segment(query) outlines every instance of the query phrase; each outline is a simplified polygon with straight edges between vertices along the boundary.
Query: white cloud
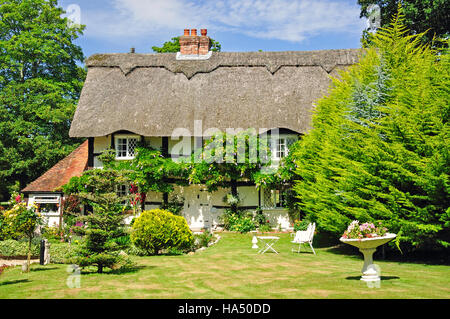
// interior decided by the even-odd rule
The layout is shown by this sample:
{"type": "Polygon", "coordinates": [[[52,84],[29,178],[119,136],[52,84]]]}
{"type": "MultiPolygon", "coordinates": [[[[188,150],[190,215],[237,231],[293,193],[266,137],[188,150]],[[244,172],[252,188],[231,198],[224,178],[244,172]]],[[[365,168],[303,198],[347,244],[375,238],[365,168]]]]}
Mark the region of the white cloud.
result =
{"type": "Polygon", "coordinates": [[[83,23],[87,25],[86,35],[90,36],[114,38],[147,36],[152,33],[172,34],[181,34],[184,28],[206,28],[216,31],[224,31],[242,33],[252,37],[300,42],[311,36],[324,32],[355,32],[360,33],[365,26],[364,22],[359,19],[359,6],[342,0],[227,0],[210,1],[176,0],[114,0],[112,7],[97,11],[83,12],[83,23]]]}

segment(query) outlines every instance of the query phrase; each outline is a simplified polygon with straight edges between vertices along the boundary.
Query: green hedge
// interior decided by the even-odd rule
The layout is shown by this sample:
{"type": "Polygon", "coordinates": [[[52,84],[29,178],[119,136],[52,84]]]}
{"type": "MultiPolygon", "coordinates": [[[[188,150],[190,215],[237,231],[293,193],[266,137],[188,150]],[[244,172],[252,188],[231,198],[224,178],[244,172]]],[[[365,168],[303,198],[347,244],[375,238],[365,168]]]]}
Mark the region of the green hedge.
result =
{"type": "MultiPolygon", "coordinates": [[[[0,257],[26,257],[28,253],[28,243],[25,241],[7,240],[3,240],[5,241],[0,241],[0,257]]],[[[32,244],[32,257],[39,257],[40,250],[40,246],[38,242],[34,241],[32,244]]]]}
{"type": "MultiPolygon", "coordinates": [[[[23,258],[27,257],[28,249],[28,244],[26,241],[6,240],[4,241],[0,241],[0,257],[12,258],[15,257],[19,258],[23,258]]],[[[73,256],[77,245],[65,243],[50,243],[50,259],[51,263],[55,263],[59,264],[64,263],[68,263],[68,259],[73,256]]],[[[40,255],[40,240],[33,240],[32,245],[32,258],[37,259],[40,255]]]]}
{"type": "Polygon", "coordinates": [[[77,249],[77,245],[74,244],[70,245],[67,243],[51,243],[50,248],[50,259],[51,263],[59,264],[63,264],[70,263],[69,259],[75,255],[75,250],[77,249]]]}

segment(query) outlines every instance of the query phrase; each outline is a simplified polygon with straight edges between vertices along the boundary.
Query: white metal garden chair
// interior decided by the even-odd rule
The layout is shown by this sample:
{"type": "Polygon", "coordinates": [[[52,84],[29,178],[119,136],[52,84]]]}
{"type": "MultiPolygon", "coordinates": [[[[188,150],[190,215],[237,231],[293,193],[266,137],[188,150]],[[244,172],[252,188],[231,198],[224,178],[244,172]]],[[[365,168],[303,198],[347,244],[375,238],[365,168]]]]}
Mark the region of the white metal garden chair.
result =
{"type": "Polygon", "coordinates": [[[300,248],[302,244],[309,244],[314,254],[315,254],[312,244],[313,239],[315,230],[315,223],[310,223],[308,226],[306,231],[297,231],[294,238],[291,242],[291,243],[299,245],[297,250],[293,249],[292,248],[292,252],[295,252],[300,253],[300,248]]]}

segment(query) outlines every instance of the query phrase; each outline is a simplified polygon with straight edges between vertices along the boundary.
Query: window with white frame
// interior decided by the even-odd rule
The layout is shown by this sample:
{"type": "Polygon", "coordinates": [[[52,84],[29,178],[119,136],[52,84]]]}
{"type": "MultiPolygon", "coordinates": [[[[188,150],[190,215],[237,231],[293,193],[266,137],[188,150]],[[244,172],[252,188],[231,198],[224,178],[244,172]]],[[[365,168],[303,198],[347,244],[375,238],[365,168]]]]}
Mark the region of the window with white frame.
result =
{"type": "Polygon", "coordinates": [[[262,195],[262,204],[263,208],[268,209],[270,209],[281,208],[285,206],[285,199],[283,193],[279,190],[275,190],[267,188],[263,188],[262,195]]]}
{"type": "Polygon", "coordinates": [[[124,184],[120,185],[117,185],[116,188],[116,192],[117,196],[122,197],[129,195],[129,186],[124,184]]]}
{"type": "Polygon", "coordinates": [[[60,196],[37,196],[35,197],[34,198],[34,202],[38,207],[39,212],[43,213],[44,214],[54,214],[59,213],[60,196]]]}
{"type": "Polygon", "coordinates": [[[281,136],[273,139],[269,139],[271,152],[272,154],[272,158],[275,160],[280,160],[285,157],[289,154],[289,147],[298,140],[298,137],[294,136],[281,136]]]}
{"type": "Polygon", "coordinates": [[[278,138],[276,141],[275,158],[279,159],[284,158],[287,154],[286,139],[284,138],[278,138]]]}
{"type": "MultiPolygon", "coordinates": [[[[129,195],[130,193],[130,186],[125,184],[120,184],[122,185],[116,185],[116,194],[119,198],[121,197],[125,197],[129,195]]],[[[127,204],[127,200],[125,200],[121,202],[122,205],[126,205],[127,204]]]]}
{"type": "Polygon", "coordinates": [[[116,158],[119,159],[133,159],[135,156],[138,139],[137,137],[123,136],[117,136],[116,139],[115,143],[116,147],[116,158]]]}

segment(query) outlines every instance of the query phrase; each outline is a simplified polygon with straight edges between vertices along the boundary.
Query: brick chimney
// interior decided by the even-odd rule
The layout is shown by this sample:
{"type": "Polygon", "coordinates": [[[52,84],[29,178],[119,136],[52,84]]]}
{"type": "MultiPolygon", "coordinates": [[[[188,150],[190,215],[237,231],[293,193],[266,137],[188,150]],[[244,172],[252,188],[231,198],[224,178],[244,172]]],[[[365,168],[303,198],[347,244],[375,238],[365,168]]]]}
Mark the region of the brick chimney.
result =
{"type": "Polygon", "coordinates": [[[201,35],[199,43],[199,55],[207,55],[209,52],[211,47],[211,43],[210,39],[207,35],[207,29],[201,29],[201,35]]]}
{"type": "Polygon", "coordinates": [[[197,35],[197,29],[184,29],[184,35],[180,37],[179,41],[180,45],[180,51],[177,56],[181,59],[190,58],[195,59],[199,58],[200,59],[209,58],[209,52],[211,45],[210,39],[207,35],[207,29],[201,29],[201,36],[197,35]]]}

